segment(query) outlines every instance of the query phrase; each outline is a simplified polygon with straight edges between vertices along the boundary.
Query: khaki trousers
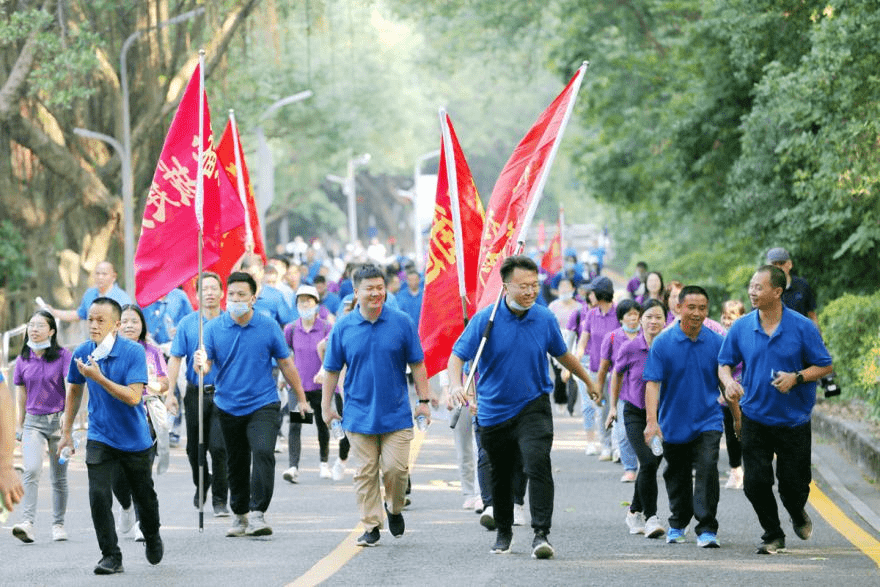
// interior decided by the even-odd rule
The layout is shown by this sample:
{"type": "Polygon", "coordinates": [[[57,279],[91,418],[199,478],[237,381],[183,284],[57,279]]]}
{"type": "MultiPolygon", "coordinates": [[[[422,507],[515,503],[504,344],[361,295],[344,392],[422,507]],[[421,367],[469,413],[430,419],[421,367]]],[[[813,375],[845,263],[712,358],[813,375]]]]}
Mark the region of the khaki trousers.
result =
{"type": "Polygon", "coordinates": [[[406,490],[409,476],[409,462],[410,446],[413,435],[413,428],[405,428],[397,431],[375,435],[366,435],[353,432],[347,432],[357,469],[354,478],[354,485],[361,514],[361,522],[367,531],[377,527],[383,529],[385,516],[380,484],[380,470],[382,475],[389,510],[394,514],[399,514],[404,507],[406,490]]]}

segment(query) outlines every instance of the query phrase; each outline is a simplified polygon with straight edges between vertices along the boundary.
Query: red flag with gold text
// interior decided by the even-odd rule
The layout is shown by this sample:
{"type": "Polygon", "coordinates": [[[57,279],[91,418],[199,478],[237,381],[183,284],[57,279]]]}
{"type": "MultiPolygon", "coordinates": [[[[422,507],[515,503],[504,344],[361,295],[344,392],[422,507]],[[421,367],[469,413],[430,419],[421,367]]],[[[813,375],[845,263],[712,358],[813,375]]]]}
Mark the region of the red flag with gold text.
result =
{"type": "Polygon", "coordinates": [[[478,308],[483,308],[494,303],[501,289],[500,261],[516,252],[516,241],[530,205],[537,194],[538,180],[561,128],[571,101],[575,99],[582,74],[579,70],[564,89],[540,116],[515,149],[502,171],[495,185],[488,205],[481,243],[477,285],[478,308]]]}
{"type": "MultiPolygon", "coordinates": [[[[464,329],[465,320],[459,290],[456,246],[446,162],[447,153],[441,140],[441,151],[435,204],[425,276],[425,285],[419,327],[419,335],[424,350],[427,373],[430,377],[445,369],[453,345],[464,329]]],[[[476,282],[479,244],[483,226],[483,208],[469,168],[454,131],[451,121],[447,114],[446,119],[452,144],[461,219],[465,290],[467,299],[466,310],[469,318],[476,310],[476,282]]]]}
{"type": "Polygon", "coordinates": [[[219,173],[216,156],[213,151],[209,109],[205,92],[199,88],[199,67],[197,66],[186,88],[168,132],[147,197],[135,259],[135,298],[141,307],[147,306],[198,273],[198,238],[199,228],[194,207],[198,173],[199,123],[199,99],[203,100],[204,114],[202,125],[204,140],[203,149],[204,229],[203,266],[209,266],[219,259],[220,235],[219,173]]]}
{"type": "Polygon", "coordinates": [[[561,246],[561,229],[552,240],[548,249],[542,257],[541,268],[551,275],[558,273],[563,268],[563,262],[561,246]]]}

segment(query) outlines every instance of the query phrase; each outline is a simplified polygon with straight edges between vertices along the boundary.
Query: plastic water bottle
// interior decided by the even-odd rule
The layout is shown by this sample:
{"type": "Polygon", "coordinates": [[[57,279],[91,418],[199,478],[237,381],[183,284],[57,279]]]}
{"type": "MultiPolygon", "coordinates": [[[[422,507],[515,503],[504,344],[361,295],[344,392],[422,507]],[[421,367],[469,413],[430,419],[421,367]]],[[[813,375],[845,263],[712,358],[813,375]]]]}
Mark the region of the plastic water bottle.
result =
{"type": "Polygon", "coordinates": [[[334,438],[338,440],[344,439],[346,435],[344,430],[342,427],[342,423],[340,419],[335,419],[331,425],[331,430],[334,438]]]}
{"type": "Polygon", "coordinates": [[[663,449],[662,442],[659,435],[654,435],[650,442],[650,447],[652,452],[655,456],[659,456],[663,455],[663,449]]]}
{"type": "Polygon", "coordinates": [[[428,427],[428,423],[427,418],[423,415],[419,415],[416,419],[416,424],[417,428],[421,431],[425,431],[428,427]]]}
{"type": "Polygon", "coordinates": [[[69,446],[65,446],[62,450],[59,456],[58,460],[59,464],[65,465],[69,461],[72,454],[74,450],[78,449],[81,443],[81,438],[82,436],[81,431],[78,431],[73,434],[72,438],[73,444],[73,449],[69,446]]]}
{"type": "Polygon", "coordinates": [[[454,429],[455,428],[460,417],[463,406],[461,404],[457,404],[450,413],[449,420],[449,424],[450,428],[454,429]]]}

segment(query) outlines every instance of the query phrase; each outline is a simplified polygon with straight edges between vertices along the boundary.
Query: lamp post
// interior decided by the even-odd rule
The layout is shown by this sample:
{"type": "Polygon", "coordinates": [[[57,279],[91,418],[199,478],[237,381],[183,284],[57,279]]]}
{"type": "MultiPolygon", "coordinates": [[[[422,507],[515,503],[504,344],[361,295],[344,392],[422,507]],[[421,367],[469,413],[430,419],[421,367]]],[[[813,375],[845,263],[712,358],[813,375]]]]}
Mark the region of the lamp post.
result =
{"type": "Polygon", "coordinates": [[[421,268],[424,255],[424,249],[422,233],[420,222],[420,213],[418,187],[418,179],[421,174],[421,167],[424,161],[440,156],[440,150],[438,149],[421,155],[417,158],[414,166],[413,185],[413,203],[414,225],[414,237],[415,257],[414,262],[417,269],[421,268]]]}
{"type": "Polygon", "coordinates": [[[350,243],[353,245],[357,239],[357,220],[355,171],[357,167],[368,164],[371,158],[370,154],[363,154],[356,157],[350,158],[347,164],[347,172],[346,177],[342,178],[334,175],[327,175],[326,178],[330,181],[342,185],[342,190],[347,199],[348,228],[350,243]]]}
{"type": "MultiPolygon", "coordinates": [[[[262,126],[262,122],[269,118],[284,106],[306,100],[314,94],[311,90],[305,90],[276,101],[264,111],[258,118],[258,125],[254,131],[257,137],[259,168],[257,191],[258,207],[258,214],[264,244],[266,242],[265,213],[274,200],[274,164],[271,150],[268,145],[262,126]]],[[[286,215],[281,222],[286,228],[286,215]]]]}
{"type": "Polygon", "coordinates": [[[123,101],[122,105],[123,131],[122,143],[103,135],[82,129],[74,129],[75,134],[106,141],[119,151],[122,163],[123,181],[122,195],[123,199],[124,269],[126,292],[134,300],[134,229],[133,174],[129,93],[127,70],[127,53],[135,41],[139,39],[143,33],[152,30],[159,30],[167,26],[190,20],[203,13],[206,8],[200,7],[159,23],[155,27],[136,31],[129,36],[123,44],[120,56],[120,81],[123,101]]]}

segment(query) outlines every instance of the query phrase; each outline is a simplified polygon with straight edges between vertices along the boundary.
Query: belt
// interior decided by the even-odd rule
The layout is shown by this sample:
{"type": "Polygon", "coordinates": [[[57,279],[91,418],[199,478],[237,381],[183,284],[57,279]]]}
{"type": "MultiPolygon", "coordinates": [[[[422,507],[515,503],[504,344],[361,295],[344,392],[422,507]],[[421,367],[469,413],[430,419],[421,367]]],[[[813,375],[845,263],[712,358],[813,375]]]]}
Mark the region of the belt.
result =
{"type": "MultiPolygon", "coordinates": [[[[203,393],[210,394],[215,393],[215,386],[211,384],[203,385],[203,393]]],[[[195,385],[188,382],[187,387],[187,391],[193,391],[198,392],[198,385],[195,385]]]]}

